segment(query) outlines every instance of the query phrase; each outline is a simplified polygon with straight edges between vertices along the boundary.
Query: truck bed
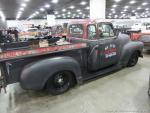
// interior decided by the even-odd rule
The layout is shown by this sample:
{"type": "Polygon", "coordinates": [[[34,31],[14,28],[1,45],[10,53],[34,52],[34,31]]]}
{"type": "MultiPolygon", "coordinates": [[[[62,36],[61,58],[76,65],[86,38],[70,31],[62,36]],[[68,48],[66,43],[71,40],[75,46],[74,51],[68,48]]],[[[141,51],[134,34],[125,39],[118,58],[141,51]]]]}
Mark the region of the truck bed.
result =
{"type": "Polygon", "coordinates": [[[0,62],[7,61],[7,60],[11,60],[23,58],[31,57],[44,55],[52,53],[56,53],[59,52],[72,50],[77,49],[87,48],[87,47],[86,43],[79,43],[75,44],[71,43],[72,44],[56,45],[55,45],[47,47],[44,47],[40,48],[42,47],[32,48],[22,48],[17,50],[13,50],[9,51],[11,50],[4,51],[0,53],[0,62]]]}

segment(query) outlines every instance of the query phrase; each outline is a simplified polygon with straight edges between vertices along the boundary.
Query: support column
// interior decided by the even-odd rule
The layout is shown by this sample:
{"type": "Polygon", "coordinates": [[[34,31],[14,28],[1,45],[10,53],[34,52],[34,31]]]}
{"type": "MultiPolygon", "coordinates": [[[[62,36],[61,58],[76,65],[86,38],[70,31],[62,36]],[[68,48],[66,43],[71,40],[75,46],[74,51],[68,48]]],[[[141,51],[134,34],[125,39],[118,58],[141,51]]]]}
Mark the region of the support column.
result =
{"type": "Polygon", "coordinates": [[[55,23],[55,18],[54,11],[50,10],[47,10],[47,22],[48,26],[53,26],[57,23],[55,23]]]}
{"type": "Polygon", "coordinates": [[[47,22],[48,26],[54,26],[56,24],[55,21],[55,15],[47,15],[47,22]]]}
{"type": "Polygon", "coordinates": [[[106,13],[106,0],[90,0],[90,19],[105,19],[106,13]]]}

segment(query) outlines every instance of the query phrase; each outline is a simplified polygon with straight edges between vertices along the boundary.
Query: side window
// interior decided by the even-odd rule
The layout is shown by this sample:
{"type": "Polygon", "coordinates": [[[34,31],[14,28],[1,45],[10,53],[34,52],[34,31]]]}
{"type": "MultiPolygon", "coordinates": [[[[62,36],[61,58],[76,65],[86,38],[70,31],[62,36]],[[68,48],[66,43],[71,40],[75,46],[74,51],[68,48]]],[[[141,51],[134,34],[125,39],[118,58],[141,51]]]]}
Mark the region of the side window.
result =
{"type": "Polygon", "coordinates": [[[88,39],[95,39],[96,37],[96,26],[94,25],[89,25],[88,28],[88,39]]]}
{"type": "Polygon", "coordinates": [[[70,25],[69,28],[69,32],[72,37],[75,37],[82,38],[83,32],[83,25],[79,24],[72,24],[74,25],[70,25]]]}
{"type": "Polygon", "coordinates": [[[101,33],[101,35],[100,36],[104,38],[107,37],[105,38],[110,37],[114,37],[115,36],[114,33],[112,26],[108,24],[100,24],[98,28],[101,33]]]}

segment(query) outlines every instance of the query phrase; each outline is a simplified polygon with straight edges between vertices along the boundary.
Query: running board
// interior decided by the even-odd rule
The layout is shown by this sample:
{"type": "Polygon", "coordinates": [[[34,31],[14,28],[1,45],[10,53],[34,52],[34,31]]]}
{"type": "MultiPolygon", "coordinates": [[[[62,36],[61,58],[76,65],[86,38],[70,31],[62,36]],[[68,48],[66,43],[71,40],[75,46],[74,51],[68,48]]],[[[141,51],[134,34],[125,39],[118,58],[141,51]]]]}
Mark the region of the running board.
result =
{"type": "Polygon", "coordinates": [[[97,77],[104,77],[101,75],[104,75],[118,70],[122,68],[120,65],[117,65],[110,67],[106,69],[104,69],[94,73],[94,72],[86,75],[84,79],[83,77],[83,81],[89,81],[87,80],[93,79],[97,77]]]}

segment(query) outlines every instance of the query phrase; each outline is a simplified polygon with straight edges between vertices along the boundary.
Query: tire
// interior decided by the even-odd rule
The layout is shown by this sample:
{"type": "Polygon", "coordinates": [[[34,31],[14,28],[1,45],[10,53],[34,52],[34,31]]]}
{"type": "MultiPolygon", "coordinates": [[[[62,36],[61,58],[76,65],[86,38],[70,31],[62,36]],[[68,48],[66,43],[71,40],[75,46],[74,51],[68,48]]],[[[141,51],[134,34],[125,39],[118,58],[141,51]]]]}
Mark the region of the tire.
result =
{"type": "Polygon", "coordinates": [[[134,52],[131,56],[127,65],[127,67],[132,67],[136,65],[138,61],[139,56],[137,52],[134,52]]]}
{"type": "Polygon", "coordinates": [[[74,81],[73,76],[73,74],[67,71],[62,71],[60,72],[59,72],[53,75],[47,82],[46,88],[48,92],[49,92],[53,95],[57,95],[62,94],[69,90],[71,86],[73,86],[74,81]]]}

